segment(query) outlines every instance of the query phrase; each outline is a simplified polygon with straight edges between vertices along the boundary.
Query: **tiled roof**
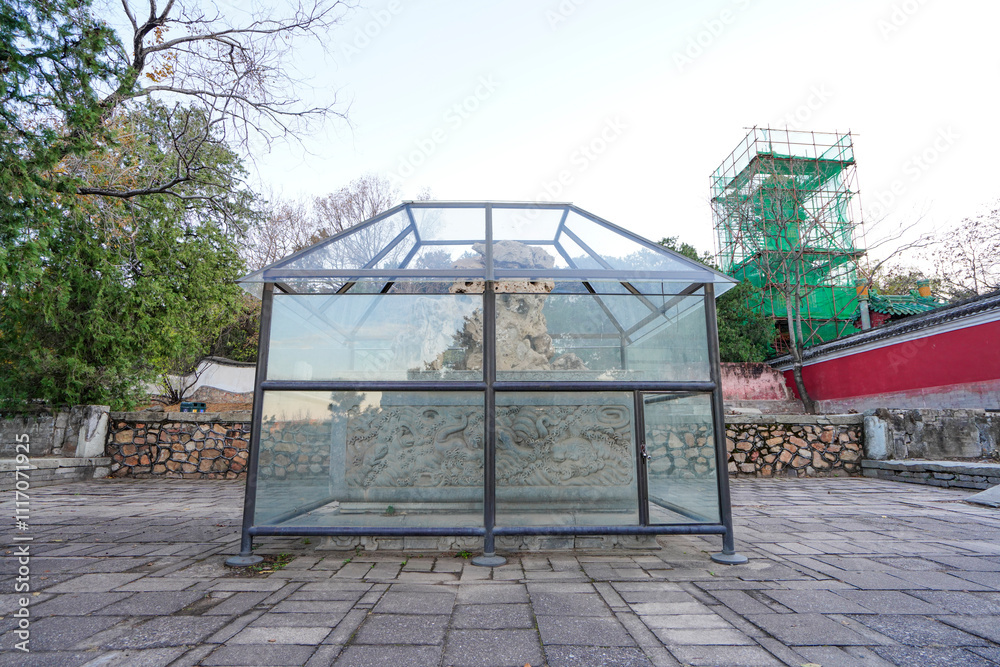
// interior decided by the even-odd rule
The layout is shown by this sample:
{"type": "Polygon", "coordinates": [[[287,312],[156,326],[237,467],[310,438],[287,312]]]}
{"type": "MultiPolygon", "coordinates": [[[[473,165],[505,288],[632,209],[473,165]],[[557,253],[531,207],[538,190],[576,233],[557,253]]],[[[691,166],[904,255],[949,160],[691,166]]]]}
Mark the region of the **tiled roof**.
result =
{"type": "Polygon", "coordinates": [[[889,315],[900,316],[913,315],[933,310],[943,305],[932,298],[919,296],[915,291],[907,295],[889,295],[871,294],[869,302],[869,307],[871,311],[889,315]]]}

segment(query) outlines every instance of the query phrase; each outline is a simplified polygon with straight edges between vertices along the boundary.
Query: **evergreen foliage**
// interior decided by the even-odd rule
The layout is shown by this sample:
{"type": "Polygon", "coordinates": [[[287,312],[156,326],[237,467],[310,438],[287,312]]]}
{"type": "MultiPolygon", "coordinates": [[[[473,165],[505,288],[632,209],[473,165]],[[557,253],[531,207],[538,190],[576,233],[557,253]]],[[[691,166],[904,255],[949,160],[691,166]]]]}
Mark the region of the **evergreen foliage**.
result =
{"type": "MultiPolygon", "coordinates": [[[[777,331],[772,320],[748,305],[754,298],[760,299],[760,292],[747,282],[742,282],[721,296],[716,300],[720,356],[722,362],[761,362],[774,354],[773,343],[777,335],[777,331]]],[[[678,237],[668,237],[660,240],[660,245],[708,266],[715,268],[710,254],[706,252],[700,254],[694,246],[678,241],[678,237]]]]}
{"type": "Polygon", "coordinates": [[[164,141],[174,146],[186,136],[167,131],[167,124],[183,116],[192,136],[203,135],[205,119],[198,111],[149,103],[119,114],[105,125],[107,140],[83,154],[67,154],[46,173],[25,173],[0,201],[2,212],[0,271],[0,402],[5,408],[92,403],[128,410],[143,399],[145,385],[166,373],[186,371],[207,351],[219,330],[234,320],[241,293],[233,281],[244,271],[233,232],[251,214],[252,196],[238,186],[243,169],[238,157],[221,142],[199,147],[197,168],[213,172],[211,182],[188,181],[174,194],[147,195],[136,199],[81,196],[50,184],[82,182],[128,188],[175,168],[183,153],[165,150],[164,141]]]}

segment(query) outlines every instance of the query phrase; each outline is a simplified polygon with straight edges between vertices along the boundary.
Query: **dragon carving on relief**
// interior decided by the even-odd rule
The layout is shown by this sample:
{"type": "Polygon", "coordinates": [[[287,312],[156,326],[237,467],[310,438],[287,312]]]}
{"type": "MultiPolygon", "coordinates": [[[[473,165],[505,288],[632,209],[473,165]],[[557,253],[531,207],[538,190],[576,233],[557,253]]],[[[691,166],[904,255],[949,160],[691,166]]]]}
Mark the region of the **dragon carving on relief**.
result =
{"type": "MultiPolygon", "coordinates": [[[[556,405],[497,407],[497,480],[499,485],[518,486],[588,485],[609,486],[631,483],[634,473],[630,411],[625,405],[556,405]]],[[[356,487],[402,487],[481,486],[483,459],[483,419],[481,411],[462,406],[390,406],[351,411],[348,424],[347,461],[347,484],[356,487]]]]}

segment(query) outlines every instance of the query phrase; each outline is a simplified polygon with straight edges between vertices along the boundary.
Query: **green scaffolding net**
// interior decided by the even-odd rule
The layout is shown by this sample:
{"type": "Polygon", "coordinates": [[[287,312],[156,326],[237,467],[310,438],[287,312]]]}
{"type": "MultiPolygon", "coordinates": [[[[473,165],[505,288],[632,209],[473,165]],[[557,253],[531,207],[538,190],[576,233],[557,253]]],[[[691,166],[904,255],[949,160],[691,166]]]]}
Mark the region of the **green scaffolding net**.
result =
{"type": "Polygon", "coordinates": [[[779,351],[788,345],[787,302],[800,312],[803,344],[812,345],[855,332],[857,262],[864,253],[854,242],[861,214],[855,210],[856,173],[851,134],[823,133],[754,128],[712,175],[712,208],[718,248],[717,262],[721,269],[734,277],[752,283],[760,292],[749,305],[776,320],[781,336],[776,345],[779,351]]]}

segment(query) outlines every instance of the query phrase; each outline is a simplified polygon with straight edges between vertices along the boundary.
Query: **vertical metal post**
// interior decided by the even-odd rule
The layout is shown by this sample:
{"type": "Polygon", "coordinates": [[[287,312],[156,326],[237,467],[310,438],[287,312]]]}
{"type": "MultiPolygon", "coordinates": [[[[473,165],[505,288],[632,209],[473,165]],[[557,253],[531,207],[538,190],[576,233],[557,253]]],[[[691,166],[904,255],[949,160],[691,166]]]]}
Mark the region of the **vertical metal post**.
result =
{"type": "Polygon", "coordinates": [[[484,524],[485,530],[483,554],[472,559],[474,566],[495,567],[506,563],[506,559],[495,554],[495,538],[494,534],[496,502],[496,402],[495,398],[496,366],[496,298],[493,263],[492,205],[486,204],[486,238],[484,258],[486,266],[486,277],[483,298],[483,372],[486,386],[484,398],[484,524]]]}
{"type": "Polygon", "coordinates": [[[634,402],[637,470],[637,481],[639,525],[644,526],[649,525],[648,476],[645,420],[643,392],[633,391],[634,402]]]}
{"type": "Polygon", "coordinates": [[[267,377],[267,369],[273,300],[274,283],[265,283],[263,288],[258,343],[258,357],[255,373],[251,430],[242,523],[240,554],[227,559],[225,564],[234,567],[243,567],[260,563],[263,558],[252,554],[252,537],[248,531],[252,527],[255,510],[260,436],[262,425],[262,408],[263,394],[262,383],[267,377]]]}
{"type": "Polygon", "coordinates": [[[712,393],[712,406],[713,428],[716,452],[716,467],[720,515],[727,532],[723,535],[723,548],[721,553],[712,554],[711,559],[716,562],[733,565],[747,563],[747,557],[736,553],[731,507],[728,473],[728,455],[722,391],[721,372],[715,297],[713,284],[707,282],[704,286],[704,298],[709,350],[710,377],[714,385],[712,393]]]}

